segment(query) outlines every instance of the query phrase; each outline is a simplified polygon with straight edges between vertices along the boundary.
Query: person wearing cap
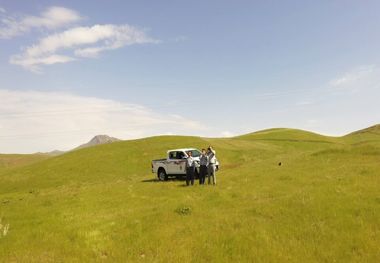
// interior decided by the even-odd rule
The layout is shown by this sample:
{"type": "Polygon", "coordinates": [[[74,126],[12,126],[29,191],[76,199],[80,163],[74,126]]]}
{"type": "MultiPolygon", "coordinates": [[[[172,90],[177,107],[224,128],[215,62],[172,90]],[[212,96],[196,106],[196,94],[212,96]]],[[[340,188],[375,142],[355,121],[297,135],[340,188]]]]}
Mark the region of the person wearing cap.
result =
{"type": "Polygon", "coordinates": [[[211,182],[211,178],[212,176],[212,184],[215,185],[216,185],[216,152],[211,145],[210,147],[209,145],[207,154],[208,158],[208,184],[210,184],[211,182]]]}

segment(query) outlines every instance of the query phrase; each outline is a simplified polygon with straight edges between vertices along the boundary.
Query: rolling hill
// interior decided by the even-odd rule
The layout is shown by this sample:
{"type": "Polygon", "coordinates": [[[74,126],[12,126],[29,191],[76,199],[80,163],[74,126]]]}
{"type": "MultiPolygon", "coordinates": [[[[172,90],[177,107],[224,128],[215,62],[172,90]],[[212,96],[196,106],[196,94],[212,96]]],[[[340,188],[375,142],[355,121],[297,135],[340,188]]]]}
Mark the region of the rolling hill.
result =
{"type": "MultiPolygon", "coordinates": [[[[40,152],[32,154],[0,154],[0,171],[3,170],[27,165],[43,160],[47,159],[50,157],[58,156],[63,154],[66,152],[64,151],[55,150],[50,152],[40,152]]],[[[90,141],[75,148],[72,150],[76,150],[89,147],[120,141],[121,140],[107,135],[95,135],[90,141]]]]}
{"type": "Polygon", "coordinates": [[[341,137],[328,137],[300,130],[284,129],[272,129],[233,138],[218,139],[180,136],[162,136],[130,141],[121,141],[77,150],[19,167],[0,170],[0,216],[2,226],[10,225],[6,235],[0,235],[0,261],[9,262],[189,262],[376,262],[380,256],[380,222],[380,134],[376,133],[378,125],[368,129],[341,137]],[[159,183],[150,171],[150,160],[164,156],[167,149],[192,146],[200,148],[212,144],[216,149],[221,165],[217,186],[204,186],[184,187],[184,182],[179,179],[159,183]]]}
{"type": "Polygon", "coordinates": [[[7,169],[10,169],[14,167],[19,167],[27,165],[49,158],[49,156],[44,154],[0,154],[0,171],[7,169]]]}

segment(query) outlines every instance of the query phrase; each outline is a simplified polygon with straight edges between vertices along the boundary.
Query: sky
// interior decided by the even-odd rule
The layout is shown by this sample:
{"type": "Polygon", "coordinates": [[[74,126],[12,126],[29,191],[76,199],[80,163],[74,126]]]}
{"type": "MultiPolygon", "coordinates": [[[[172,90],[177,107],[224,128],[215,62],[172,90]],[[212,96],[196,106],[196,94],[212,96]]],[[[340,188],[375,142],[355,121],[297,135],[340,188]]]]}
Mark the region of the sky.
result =
{"type": "Polygon", "coordinates": [[[144,1],[100,1],[0,0],[0,153],[29,153],[71,149],[99,134],[105,134],[123,139],[134,139],[148,136],[177,134],[213,137],[229,137],[274,127],[298,128],[332,136],[340,136],[356,130],[380,123],[380,29],[380,1],[241,1],[144,1]]]}

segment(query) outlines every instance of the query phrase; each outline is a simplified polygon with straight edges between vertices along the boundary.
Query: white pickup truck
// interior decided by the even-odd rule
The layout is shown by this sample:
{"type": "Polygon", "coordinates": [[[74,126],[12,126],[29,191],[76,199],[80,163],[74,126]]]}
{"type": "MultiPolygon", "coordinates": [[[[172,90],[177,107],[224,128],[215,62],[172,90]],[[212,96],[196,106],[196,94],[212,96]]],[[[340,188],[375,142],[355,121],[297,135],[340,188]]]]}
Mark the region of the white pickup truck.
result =
{"type": "MultiPolygon", "coordinates": [[[[186,168],[185,159],[188,157],[187,152],[191,151],[193,156],[195,160],[199,163],[199,158],[201,153],[198,149],[192,148],[186,148],[182,149],[178,149],[170,150],[167,153],[167,159],[158,159],[152,161],[152,173],[157,174],[158,179],[162,181],[167,180],[169,176],[173,176],[184,175],[186,174],[186,168]]],[[[199,164],[196,170],[196,178],[199,173],[199,164]]],[[[218,171],[219,165],[218,160],[216,163],[216,168],[218,171]]]]}

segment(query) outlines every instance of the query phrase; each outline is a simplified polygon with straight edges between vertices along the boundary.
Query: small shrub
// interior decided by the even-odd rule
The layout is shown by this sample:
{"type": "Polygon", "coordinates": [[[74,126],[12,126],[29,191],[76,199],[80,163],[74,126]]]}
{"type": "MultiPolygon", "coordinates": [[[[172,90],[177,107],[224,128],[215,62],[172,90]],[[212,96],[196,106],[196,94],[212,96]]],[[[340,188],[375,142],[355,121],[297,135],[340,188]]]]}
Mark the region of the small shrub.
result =
{"type": "Polygon", "coordinates": [[[190,215],[192,211],[191,207],[183,206],[184,207],[180,207],[175,210],[176,213],[183,216],[190,215]]]}

